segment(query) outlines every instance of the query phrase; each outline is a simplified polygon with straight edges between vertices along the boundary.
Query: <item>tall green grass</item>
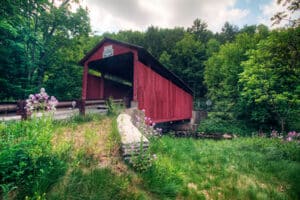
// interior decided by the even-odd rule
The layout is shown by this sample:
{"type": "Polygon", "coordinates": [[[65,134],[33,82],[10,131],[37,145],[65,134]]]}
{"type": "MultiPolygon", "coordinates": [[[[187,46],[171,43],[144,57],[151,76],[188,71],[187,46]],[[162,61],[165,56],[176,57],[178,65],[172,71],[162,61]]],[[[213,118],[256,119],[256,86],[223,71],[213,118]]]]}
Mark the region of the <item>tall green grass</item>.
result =
{"type": "MultiPolygon", "coordinates": [[[[145,195],[141,192],[132,189],[132,176],[128,173],[124,172],[122,173],[118,173],[114,170],[112,165],[116,165],[119,161],[119,147],[121,139],[117,127],[117,123],[115,117],[110,116],[110,117],[100,123],[109,122],[111,127],[106,132],[108,135],[105,141],[105,147],[100,148],[102,152],[96,152],[99,154],[105,154],[112,163],[107,162],[107,166],[101,166],[98,159],[90,155],[90,153],[96,153],[90,150],[92,146],[89,142],[90,139],[95,140],[101,139],[97,136],[99,130],[94,128],[89,130],[85,129],[83,134],[84,146],[76,147],[81,149],[76,155],[75,161],[73,158],[73,165],[69,165],[69,170],[62,180],[60,180],[50,192],[46,195],[47,199],[89,199],[117,199],[146,199],[145,195]],[[89,152],[86,150],[89,149],[89,152]]],[[[81,120],[80,123],[82,125],[81,120]]]]}
{"type": "Polygon", "coordinates": [[[152,142],[151,151],[157,154],[158,158],[153,169],[143,174],[145,184],[147,185],[148,189],[164,198],[176,199],[174,197],[186,199],[300,199],[300,146],[296,143],[288,143],[273,139],[259,138],[240,138],[230,141],[222,141],[183,139],[165,137],[152,142]]]}
{"type": "Polygon", "coordinates": [[[49,199],[55,199],[59,200],[66,199],[72,199],[76,200],[91,199],[99,200],[101,199],[106,200],[113,199],[117,200],[130,199],[141,199],[144,197],[138,194],[127,190],[130,184],[130,177],[125,175],[118,175],[108,168],[99,168],[85,172],[81,169],[77,169],[73,170],[69,176],[65,179],[65,185],[62,190],[59,190],[50,194],[49,199]]]}
{"type": "Polygon", "coordinates": [[[41,118],[36,118],[26,121],[12,122],[6,123],[2,122],[0,127],[0,179],[1,191],[0,196],[4,199],[13,197],[17,199],[23,199],[27,196],[31,196],[35,193],[37,195],[42,194],[46,191],[56,182],[59,177],[63,175],[66,169],[66,164],[60,157],[58,154],[53,152],[52,149],[51,141],[54,128],[53,123],[50,117],[43,117],[41,118]]]}

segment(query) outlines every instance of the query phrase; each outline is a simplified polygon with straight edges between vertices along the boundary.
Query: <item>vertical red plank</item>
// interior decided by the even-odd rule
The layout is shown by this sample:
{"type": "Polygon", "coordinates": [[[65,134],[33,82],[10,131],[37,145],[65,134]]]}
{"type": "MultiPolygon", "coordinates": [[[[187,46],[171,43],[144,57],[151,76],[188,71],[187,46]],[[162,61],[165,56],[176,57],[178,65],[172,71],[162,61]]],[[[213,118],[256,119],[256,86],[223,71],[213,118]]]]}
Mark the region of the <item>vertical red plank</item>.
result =
{"type": "Polygon", "coordinates": [[[103,99],[104,99],[104,93],[105,95],[104,91],[105,87],[104,88],[105,83],[104,78],[104,74],[102,74],[100,78],[100,98],[103,99]]]}
{"type": "MultiPolygon", "coordinates": [[[[133,101],[138,101],[138,88],[139,78],[138,78],[140,75],[140,68],[139,64],[137,60],[137,56],[138,55],[134,54],[133,70],[134,71],[133,78],[134,76],[133,81],[133,101]]],[[[140,106],[139,104],[138,106],[140,106]]]]}
{"type": "Polygon", "coordinates": [[[139,63],[138,88],[139,86],[138,99],[139,105],[141,105],[140,109],[146,109],[146,116],[151,117],[154,121],[158,122],[169,121],[173,121],[187,119],[191,118],[192,109],[191,105],[192,103],[192,99],[191,95],[170,81],[166,79],[159,74],[155,72],[149,67],[141,63],[139,63]]]}
{"type": "Polygon", "coordinates": [[[87,89],[87,85],[88,71],[88,65],[86,61],[84,64],[83,76],[82,89],[82,100],[86,100],[87,89]]]}

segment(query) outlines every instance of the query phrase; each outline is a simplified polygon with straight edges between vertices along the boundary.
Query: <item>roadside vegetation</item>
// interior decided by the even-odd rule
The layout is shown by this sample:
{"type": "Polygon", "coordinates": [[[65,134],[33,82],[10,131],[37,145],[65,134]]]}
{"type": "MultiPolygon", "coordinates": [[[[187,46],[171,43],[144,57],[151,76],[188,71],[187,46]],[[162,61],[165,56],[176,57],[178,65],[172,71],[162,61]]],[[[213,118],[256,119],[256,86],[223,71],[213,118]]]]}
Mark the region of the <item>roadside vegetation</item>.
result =
{"type": "Polygon", "coordinates": [[[175,138],[165,136],[160,139],[152,142],[151,151],[157,155],[157,159],[154,166],[148,171],[143,174],[145,183],[151,192],[155,192],[161,195],[162,199],[171,197],[179,199],[299,199],[300,195],[299,187],[300,171],[300,145],[296,142],[284,142],[278,139],[274,139],[255,137],[239,138],[232,140],[215,141],[213,140],[202,140],[175,138]]]}
{"type": "Polygon", "coordinates": [[[299,199],[300,145],[295,141],[289,142],[276,139],[253,137],[238,138],[228,141],[201,140],[176,138],[166,136],[151,139],[150,154],[156,156],[150,163],[142,159],[137,161],[138,166],[143,166],[143,170],[138,170],[130,165],[124,163],[119,153],[120,138],[114,117],[95,115],[87,115],[86,117],[76,116],[71,119],[63,121],[53,121],[49,118],[32,119],[28,121],[1,123],[0,169],[1,199],[8,199],[164,199],[299,199]]]}
{"type": "Polygon", "coordinates": [[[117,131],[116,122],[114,118],[100,115],[90,114],[85,117],[77,116],[65,121],[53,121],[50,117],[36,118],[27,121],[13,122],[2,122],[0,128],[0,183],[1,189],[0,193],[1,199],[108,199],[136,199],[145,194],[137,189],[132,182],[137,181],[136,175],[130,173],[119,155],[119,147],[120,137],[117,131]]]}
{"type": "MultiPolygon", "coordinates": [[[[42,200],[47,199],[289,199],[300,199],[300,63],[300,33],[299,18],[290,20],[288,27],[270,30],[266,25],[246,25],[241,28],[226,22],[220,32],[214,33],[208,29],[208,25],[202,19],[195,19],[190,27],[161,28],[150,26],[143,32],[129,30],[96,35],[92,32],[87,9],[80,6],[80,1],[60,1],[64,3],[56,5],[55,1],[5,1],[1,4],[0,37],[0,87],[0,102],[9,102],[27,98],[26,110],[34,115],[35,111],[55,110],[56,98],[48,96],[43,87],[39,94],[29,95],[43,86],[60,101],[77,99],[81,96],[82,67],[78,66],[78,61],[102,39],[106,37],[142,46],[161,63],[185,82],[194,92],[194,109],[208,110],[208,118],[201,122],[197,131],[207,134],[229,133],[239,136],[229,141],[198,140],[190,138],[175,138],[167,136],[151,139],[150,150],[134,158],[133,164],[124,163],[119,153],[120,143],[115,117],[118,113],[118,107],[112,104],[111,98],[107,103],[108,115],[97,115],[75,116],[68,120],[55,121],[49,116],[22,121],[0,122],[0,199],[42,200]],[[79,7],[75,12],[71,9],[76,3],[79,7]]],[[[287,12],[299,12],[299,0],[286,1],[277,1],[287,5],[287,12]]],[[[275,22],[283,20],[285,12],[273,16],[275,22]]]]}

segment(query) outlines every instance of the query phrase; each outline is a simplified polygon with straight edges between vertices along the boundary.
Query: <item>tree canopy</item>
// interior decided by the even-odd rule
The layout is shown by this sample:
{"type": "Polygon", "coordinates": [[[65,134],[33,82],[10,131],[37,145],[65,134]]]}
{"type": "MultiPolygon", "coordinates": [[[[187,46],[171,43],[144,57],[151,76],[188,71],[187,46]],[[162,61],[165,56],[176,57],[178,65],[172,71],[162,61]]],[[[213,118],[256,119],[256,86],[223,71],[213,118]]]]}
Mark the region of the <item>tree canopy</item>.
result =
{"type": "MultiPolygon", "coordinates": [[[[167,68],[187,83],[194,92],[194,102],[210,99],[212,103],[211,116],[228,120],[243,120],[261,127],[275,126],[280,127],[283,131],[288,128],[300,129],[299,124],[299,98],[300,88],[299,78],[300,36],[298,19],[289,19],[295,22],[288,28],[277,29],[270,31],[265,25],[247,25],[240,28],[226,21],[220,33],[214,33],[209,30],[206,22],[198,18],[194,20],[188,28],[179,27],[169,28],[163,28],[151,26],[144,31],[121,30],[115,33],[104,33],[100,35],[93,35],[91,31],[90,22],[87,9],[80,6],[80,1],[72,0],[51,1],[47,0],[30,0],[26,1],[16,0],[2,0],[0,5],[0,100],[5,101],[23,99],[30,93],[36,91],[43,86],[60,100],[68,100],[80,98],[81,90],[82,67],[78,66],[78,61],[103,38],[107,37],[142,46],[146,49],[167,68]],[[77,5],[78,9],[74,11],[70,5],[77,5]]],[[[284,19],[285,15],[299,10],[299,0],[278,1],[278,3],[286,5],[287,11],[273,17],[276,23],[284,19]]],[[[196,109],[202,108],[196,105],[196,109]]]]}

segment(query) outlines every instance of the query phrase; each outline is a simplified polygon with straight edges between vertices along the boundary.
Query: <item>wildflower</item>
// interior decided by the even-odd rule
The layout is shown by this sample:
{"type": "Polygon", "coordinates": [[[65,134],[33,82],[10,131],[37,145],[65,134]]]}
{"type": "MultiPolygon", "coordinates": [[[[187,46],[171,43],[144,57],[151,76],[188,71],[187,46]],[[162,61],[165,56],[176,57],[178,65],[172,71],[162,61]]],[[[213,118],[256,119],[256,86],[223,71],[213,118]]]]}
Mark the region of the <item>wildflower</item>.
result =
{"type": "Polygon", "coordinates": [[[288,134],[288,137],[296,137],[297,135],[298,134],[294,131],[290,131],[288,134]]]}
{"type": "Polygon", "coordinates": [[[41,96],[40,94],[35,94],[35,98],[38,100],[40,100],[41,96]]]}
{"type": "Polygon", "coordinates": [[[26,104],[25,108],[29,113],[35,109],[35,108],[39,108],[48,110],[55,110],[55,108],[58,103],[57,99],[53,96],[52,95],[49,101],[49,97],[44,88],[41,88],[40,93],[33,95],[34,94],[30,94],[28,99],[26,100],[26,104]]]}
{"type": "Polygon", "coordinates": [[[140,121],[140,118],[137,114],[136,119],[138,121],[140,121]]]}
{"type": "Polygon", "coordinates": [[[292,141],[292,137],[289,137],[288,136],[287,141],[291,142],[289,141],[292,141]]]}

